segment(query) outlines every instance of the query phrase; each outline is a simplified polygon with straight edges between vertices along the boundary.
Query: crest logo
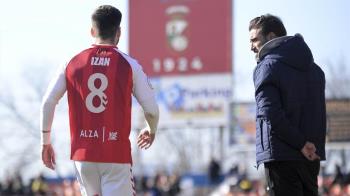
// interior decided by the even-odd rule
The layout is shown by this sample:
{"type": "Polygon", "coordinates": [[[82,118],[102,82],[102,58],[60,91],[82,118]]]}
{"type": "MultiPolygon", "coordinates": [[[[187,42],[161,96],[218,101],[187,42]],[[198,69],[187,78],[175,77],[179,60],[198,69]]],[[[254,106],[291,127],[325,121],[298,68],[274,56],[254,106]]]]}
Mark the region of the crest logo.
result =
{"type": "Polygon", "coordinates": [[[182,5],[178,5],[176,6],[172,6],[166,9],[166,13],[170,18],[166,25],[165,29],[168,43],[169,45],[174,51],[179,52],[186,50],[189,44],[189,40],[187,36],[185,34],[185,30],[188,28],[189,24],[185,17],[189,12],[190,11],[188,7],[182,5]]]}

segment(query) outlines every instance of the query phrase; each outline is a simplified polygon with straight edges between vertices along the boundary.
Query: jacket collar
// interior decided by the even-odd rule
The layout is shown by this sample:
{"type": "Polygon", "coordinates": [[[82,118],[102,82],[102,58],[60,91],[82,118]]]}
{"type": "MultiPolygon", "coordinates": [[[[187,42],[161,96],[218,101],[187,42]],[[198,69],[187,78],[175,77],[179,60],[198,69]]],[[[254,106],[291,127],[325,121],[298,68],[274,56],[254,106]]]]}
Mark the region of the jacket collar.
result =
{"type": "Polygon", "coordinates": [[[257,57],[256,57],[258,62],[267,54],[273,49],[281,45],[281,43],[288,39],[292,37],[293,36],[281,36],[283,37],[278,37],[271,40],[265,43],[260,50],[257,55],[257,57]]]}

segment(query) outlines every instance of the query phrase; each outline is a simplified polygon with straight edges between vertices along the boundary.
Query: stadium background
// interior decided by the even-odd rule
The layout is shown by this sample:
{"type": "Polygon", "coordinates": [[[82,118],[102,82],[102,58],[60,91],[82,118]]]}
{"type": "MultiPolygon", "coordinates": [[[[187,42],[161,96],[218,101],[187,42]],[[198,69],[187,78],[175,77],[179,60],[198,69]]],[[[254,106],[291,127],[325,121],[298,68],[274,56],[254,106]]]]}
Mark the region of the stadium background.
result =
{"type": "MultiPolygon", "coordinates": [[[[328,130],[327,161],[322,164],[323,168],[320,178],[325,187],[337,191],[339,187],[345,191],[349,179],[347,175],[350,170],[349,124],[350,120],[349,61],[346,51],[350,43],[346,37],[350,32],[345,20],[350,16],[345,9],[350,4],[344,0],[333,2],[329,0],[304,2],[300,0],[293,3],[281,3],[276,0],[260,2],[256,1],[230,0],[215,1],[205,0],[93,1],[80,2],[74,1],[48,3],[40,0],[22,1],[5,1],[1,0],[0,55],[0,123],[2,127],[0,143],[0,168],[1,190],[5,191],[12,187],[21,187],[19,177],[28,190],[48,186],[51,190],[66,191],[66,195],[71,194],[76,186],[73,181],[74,171],[68,158],[69,152],[67,108],[64,97],[57,109],[54,125],[54,143],[57,153],[58,162],[56,173],[41,166],[38,123],[40,100],[50,78],[58,66],[66,61],[74,54],[92,43],[89,33],[89,18],[93,9],[100,4],[110,4],[120,8],[124,15],[122,26],[122,38],[118,47],[140,60],[149,75],[156,90],[161,109],[160,129],[154,146],[148,151],[133,150],[135,176],[139,189],[146,192],[158,189],[164,192],[175,189],[177,184],[182,189],[181,195],[205,195],[226,192],[244,192],[259,195],[263,186],[261,166],[257,171],[255,167],[254,130],[254,114],[255,110],[251,74],[255,66],[254,55],[250,52],[247,26],[251,18],[268,12],[281,16],[290,35],[300,32],[312,48],[315,58],[325,71],[327,79],[327,102],[328,130]],[[221,170],[218,182],[210,182],[208,175],[210,163],[214,159],[220,164],[221,170]],[[287,11],[296,9],[300,10],[300,17],[287,11]]],[[[137,132],[144,123],[140,109],[134,101],[133,129],[131,139],[134,145],[137,132]]]]}

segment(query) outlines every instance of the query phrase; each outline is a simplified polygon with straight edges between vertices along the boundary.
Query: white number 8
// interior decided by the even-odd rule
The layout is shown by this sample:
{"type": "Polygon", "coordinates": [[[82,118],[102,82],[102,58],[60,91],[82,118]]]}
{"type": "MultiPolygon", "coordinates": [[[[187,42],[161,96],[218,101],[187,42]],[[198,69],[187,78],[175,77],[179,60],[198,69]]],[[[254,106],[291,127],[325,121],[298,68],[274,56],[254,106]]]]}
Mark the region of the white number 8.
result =
{"type": "Polygon", "coordinates": [[[87,96],[85,101],[87,109],[91,112],[94,113],[99,113],[103,112],[106,108],[107,103],[108,103],[106,94],[104,92],[106,89],[108,85],[108,80],[106,76],[104,74],[100,73],[95,73],[91,75],[88,80],[88,87],[91,92],[87,96]],[[93,98],[97,95],[100,100],[100,105],[96,107],[96,106],[93,105],[93,98]],[[95,84],[95,80],[98,79],[101,81],[101,86],[98,88],[96,88],[95,84]]]}

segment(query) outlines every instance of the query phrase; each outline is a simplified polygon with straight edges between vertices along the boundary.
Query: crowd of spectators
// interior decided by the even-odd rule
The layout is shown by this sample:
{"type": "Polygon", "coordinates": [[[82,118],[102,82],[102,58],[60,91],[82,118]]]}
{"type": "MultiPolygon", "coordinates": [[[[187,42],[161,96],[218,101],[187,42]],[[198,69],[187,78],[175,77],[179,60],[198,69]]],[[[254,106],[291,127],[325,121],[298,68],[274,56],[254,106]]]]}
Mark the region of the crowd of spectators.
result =
{"type": "MultiPolygon", "coordinates": [[[[252,196],[265,196],[265,183],[263,179],[257,180],[250,180],[247,175],[238,171],[237,168],[234,168],[218,182],[216,181],[217,175],[216,171],[220,171],[219,167],[216,163],[212,163],[210,167],[213,171],[208,170],[208,175],[209,183],[205,186],[191,187],[195,189],[189,194],[182,182],[182,176],[175,174],[168,174],[165,172],[159,172],[154,176],[135,176],[135,187],[137,192],[137,196],[188,196],[192,195],[197,196],[252,196]]],[[[73,178],[65,179],[50,179],[40,175],[35,178],[31,179],[29,183],[24,184],[20,175],[15,175],[11,178],[9,178],[0,183],[0,195],[3,196],[61,196],[80,196],[79,185],[73,178]]],[[[350,173],[343,172],[338,165],[334,175],[320,175],[318,180],[319,184],[319,190],[320,196],[350,196],[350,173]]]]}
{"type": "Polygon", "coordinates": [[[31,179],[28,184],[23,183],[22,179],[20,175],[14,175],[14,177],[8,177],[5,181],[0,184],[0,195],[3,196],[81,196],[78,183],[74,180],[70,179],[50,179],[46,178],[42,175],[40,175],[35,178],[31,179]]]}
{"type": "MultiPolygon", "coordinates": [[[[79,185],[77,181],[71,178],[67,179],[52,179],[46,178],[42,175],[39,176],[30,180],[29,184],[24,184],[20,175],[15,175],[11,179],[10,177],[0,184],[0,196],[67,196],[81,196],[80,191],[79,185]]],[[[144,176],[140,177],[135,177],[136,191],[138,196],[177,196],[180,192],[180,177],[175,174],[168,175],[163,172],[159,172],[153,177],[148,177],[144,176]]]]}
{"type": "MultiPolygon", "coordinates": [[[[233,167],[225,179],[218,187],[211,196],[266,196],[265,185],[264,179],[253,180],[249,179],[247,175],[243,172],[244,173],[238,171],[237,167],[233,167]]],[[[334,175],[325,174],[324,169],[325,168],[321,168],[321,172],[318,177],[319,195],[322,196],[350,196],[350,172],[346,172],[342,171],[341,167],[337,165],[336,167],[336,171],[334,175]]]]}

